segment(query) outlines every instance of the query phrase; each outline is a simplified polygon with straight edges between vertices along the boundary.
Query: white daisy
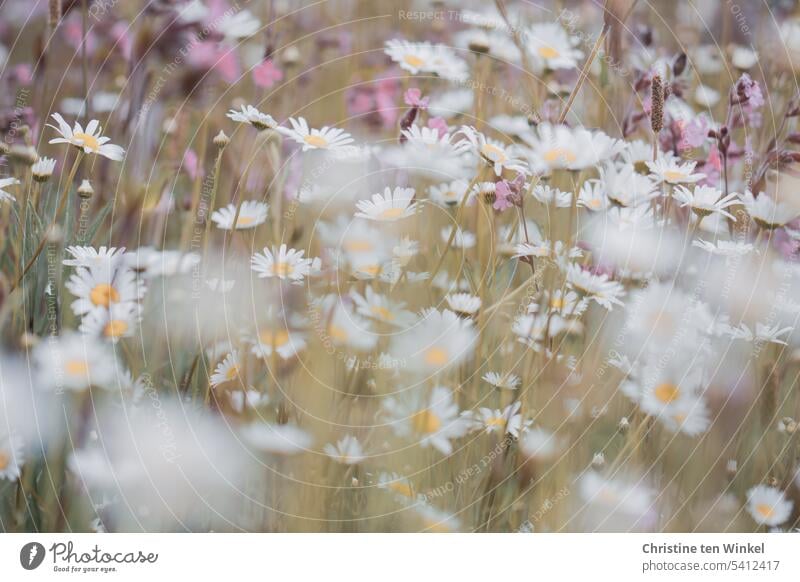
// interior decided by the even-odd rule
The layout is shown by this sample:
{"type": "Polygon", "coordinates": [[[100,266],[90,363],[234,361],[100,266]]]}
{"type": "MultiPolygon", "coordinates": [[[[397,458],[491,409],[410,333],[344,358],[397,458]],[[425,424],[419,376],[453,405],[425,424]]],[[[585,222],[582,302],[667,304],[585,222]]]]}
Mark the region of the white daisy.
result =
{"type": "Polygon", "coordinates": [[[31,166],[32,177],[38,182],[46,182],[53,174],[56,164],[56,160],[52,158],[42,157],[31,166]]]}
{"type": "Polygon", "coordinates": [[[466,293],[449,294],[445,298],[450,309],[454,312],[462,316],[471,317],[477,313],[481,306],[481,300],[479,297],[466,293]]]}
{"type": "Polygon", "coordinates": [[[288,249],[285,243],[278,249],[263,248],[263,253],[255,253],[251,259],[251,269],[257,273],[260,278],[269,278],[276,277],[282,280],[288,280],[294,283],[299,283],[318,268],[319,259],[304,258],[304,250],[288,249]]]}
{"type": "Polygon", "coordinates": [[[514,171],[523,174],[529,174],[530,172],[524,161],[516,155],[516,151],[514,146],[507,146],[498,141],[487,137],[472,126],[462,126],[459,133],[464,136],[472,147],[474,152],[490,166],[492,167],[496,175],[500,176],[504,170],[514,171]]]}
{"type": "Polygon", "coordinates": [[[388,421],[395,434],[400,437],[417,439],[422,448],[431,446],[447,456],[453,452],[452,441],[469,433],[470,421],[461,416],[458,405],[454,400],[452,392],[448,387],[439,386],[430,391],[430,396],[421,396],[407,395],[403,398],[391,397],[384,400],[383,409],[388,417],[388,421]]]}
{"type": "Polygon", "coordinates": [[[4,178],[0,180],[0,202],[15,202],[16,200],[14,196],[4,190],[9,186],[16,185],[20,183],[18,179],[14,178],[4,178]]]}
{"type": "Polygon", "coordinates": [[[350,435],[348,435],[338,441],[335,445],[330,443],[326,444],[323,449],[326,454],[336,462],[348,465],[353,465],[361,463],[366,457],[362,447],[357,438],[350,435]]]}
{"type": "Polygon", "coordinates": [[[530,420],[523,422],[523,417],[519,412],[522,406],[521,402],[517,401],[501,410],[497,409],[481,408],[478,410],[477,419],[486,433],[499,432],[503,432],[517,438],[522,430],[523,430],[533,422],[530,420]]]}
{"type": "Polygon", "coordinates": [[[531,56],[538,70],[546,70],[571,69],[576,67],[583,56],[582,52],[576,48],[580,42],[579,38],[569,35],[559,23],[555,22],[536,23],[525,31],[526,49],[531,56]]]}
{"type": "Polygon", "coordinates": [[[406,309],[406,303],[391,299],[387,296],[377,293],[373,290],[371,286],[367,286],[363,296],[355,292],[351,292],[351,296],[356,306],[356,312],[362,316],[398,327],[404,327],[412,323],[417,318],[414,314],[406,309]]]}
{"type": "Polygon", "coordinates": [[[210,383],[212,387],[216,387],[222,384],[229,382],[240,380],[240,360],[237,352],[235,351],[230,353],[216,366],[214,371],[210,378],[210,383]]]}
{"type": "Polygon", "coordinates": [[[701,239],[696,239],[692,241],[692,246],[699,248],[714,255],[727,256],[743,256],[757,251],[752,243],[749,243],[737,241],[721,240],[714,242],[701,239]]]}
{"type": "Polygon", "coordinates": [[[572,193],[563,191],[546,184],[537,184],[531,191],[531,195],[539,202],[548,206],[552,206],[556,208],[571,208],[572,193]]]}
{"type": "Polygon", "coordinates": [[[614,305],[623,305],[619,298],[625,295],[623,286],[618,282],[610,280],[607,274],[597,275],[593,274],[588,271],[583,269],[578,265],[572,263],[568,265],[566,273],[568,283],[570,287],[586,298],[593,300],[608,310],[612,310],[614,305]]]}
{"type": "Polygon", "coordinates": [[[431,201],[440,206],[453,206],[460,203],[466,193],[467,188],[469,184],[466,180],[460,179],[452,181],[430,186],[428,193],[431,201]]]}
{"type": "Polygon", "coordinates": [[[781,524],[787,520],[791,515],[793,507],[793,502],[785,497],[784,493],[776,488],[764,485],[757,485],[748,490],[747,495],[747,509],[751,516],[759,525],[776,526],[781,524]]]}
{"type": "Polygon", "coordinates": [[[310,128],[304,117],[298,118],[290,118],[289,122],[293,128],[278,127],[278,131],[302,145],[302,151],[306,151],[315,149],[334,150],[350,144],[354,141],[350,134],[341,129],[327,126],[317,129],[310,128]]]}
{"type": "Polygon", "coordinates": [[[500,388],[512,390],[517,389],[521,382],[521,379],[517,375],[510,373],[503,374],[495,372],[487,372],[482,377],[482,379],[491,385],[500,388]]]}
{"type": "Polygon", "coordinates": [[[103,266],[78,267],[65,286],[77,299],[70,304],[75,315],[84,315],[96,309],[107,309],[116,304],[135,303],[141,299],[145,291],[145,284],[137,279],[134,272],[128,269],[103,266]]]}
{"type": "Polygon", "coordinates": [[[680,202],[682,207],[689,206],[696,215],[700,218],[716,213],[735,221],[735,217],[724,209],[736,205],[740,203],[738,195],[734,192],[724,197],[721,191],[713,187],[700,185],[694,187],[692,191],[683,186],[679,186],[673,190],[673,197],[680,202]]]}
{"type": "Polygon", "coordinates": [[[741,201],[744,205],[748,213],[756,224],[764,229],[770,230],[784,226],[789,222],[796,218],[800,213],[797,208],[775,199],[762,192],[756,197],[749,190],[741,197],[741,201]]]}
{"type": "Polygon", "coordinates": [[[33,353],[33,359],[37,367],[39,385],[49,390],[60,392],[64,390],[77,391],[85,390],[92,386],[113,389],[124,383],[124,374],[109,345],[93,337],[72,333],[67,333],[58,337],[53,337],[37,345],[33,353]]]}
{"type": "Polygon", "coordinates": [[[287,360],[295,356],[306,347],[306,342],[303,334],[290,330],[286,326],[275,325],[270,327],[261,327],[255,335],[245,335],[245,341],[251,345],[251,353],[257,357],[267,359],[271,357],[273,353],[277,353],[282,359],[287,360]]]}
{"type": "Polygon", "coordinates": [[[4,432],[0,434],[0,479],[15,481],[19,478],[22,466],[25,462],[23,444],[19,436],[14,433],[4,432]]]}
{"type": "Polygon", "coordinates": [[[532,131],[521,136],[527,147],[525,150],[531,170],[538,173],[547,174],[559,169],[582,170],[602,163],[620,153],[625,147],[625,141],[613,139],[601,131],[590,131],[582,127],[570,128],[564,125],[553,125],[549,123],[541,123],[532,131]]]}
{"type": "Polygon", "coordinates": [[[51,139],[49,144],[67,143],[82,149],[85,153],[98,154],[116,161],[121,161],[126,151],[119,146],[108,143],[111,139],[101,135],[102,129],[97,120],[90,120],[85,130],[77,120],[71,129],[60,114],[55,113],[51,116],[57,121],[58,127],[47,124],[63,137],[51,139]]]}
{"type": "Polygon", "coordinates": [[[413,201],[415,196],[415,189],[398,187],[393,189],[386,187],[383,194],[373,194],[370,200],[362,200],[355,203],[358,210],[354,216],[378,222],[392,222],[413,216],[417,209],[417,204],[413,201]]]}
{"type": "Polygon", "coordinates": [[[276,129],[278,125],[274,118],[271,115],[263,113],[256,108],[250,105],[242,105],[240,111],[233,109],[229,110],[226,116],[236,122],[249,124],[259,130],[272,129],[276,129]]]}
{"type": "MultiPolygon", "coordinates": [[[[252,229],[265,222],[267,218],[268,208],[268,204],[253,200],[247,200],[242,202],[236,222],[236,230],[252,229]]],[[[218,228],[225,230],[232,230],[237,207],[235,204],[228,204],[227,206],[213,212],[210,219],[216,224],[218,228]]]]}
{"type": "Polygon", "coordinates": [[[64,250],[74,258],[70,259],[63,259],[62,264],[66,266],[81,267],[102,267],[111,268],[115,267],[117,262],[125,253],[125,248],[108,247],[102,246],[96,249],[88,246],[69,246],[64,250]]]}
{"type": "Polygon", "coordinates": [[[665,183],[673,185],[693,183],[697,182],[706,177],[703,173],[693,173],[697,162],[693,161],[683,163],[677,158],[671,155],[660,155],[655,162],[649,161],[646,164],[654,180],[658,183],[665,183]]]}
{"type": "Polygon", "coordinates": [[[477,338],[477,333],[471,320],[461,318],[450,310],[439,311],[435,309],[429,309],[423,313],[418,321],[403,332],[393,337],[390,351],[393,356],[405,362],[409,370],[427,374],[435,374],[447,370],[472,356],[477,338]]]}
{"type": "Polygon", "coordinates": [[[659,194],[655,184],[650,177],[636,172],[633,164],[617,164],[609,163],[600,169],[600,182],[609,201],[618,206],[633,207],[648,203],[659,194]]]}
{"type": "Polygon", "coordinates": [[[141,320],[141,308],[137,302],[121,302],[112,304],[105,308],[93,309],[84,316],[79,327],[81,333],[100,338],[116,343],[123,337],[132,337],[141,320]]]}

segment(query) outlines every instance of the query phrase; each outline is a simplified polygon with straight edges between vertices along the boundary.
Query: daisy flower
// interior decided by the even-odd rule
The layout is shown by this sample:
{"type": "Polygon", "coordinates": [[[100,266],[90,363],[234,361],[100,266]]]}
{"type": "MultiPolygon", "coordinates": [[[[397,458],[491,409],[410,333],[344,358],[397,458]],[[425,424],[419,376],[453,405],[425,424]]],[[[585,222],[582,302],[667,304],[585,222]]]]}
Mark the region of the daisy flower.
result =
{"type": "Polygon", "coordinates": [[[693,173],[697,162],[692,161],[681,163],[679,159],[672,156],[660,155],[655,162],[651,161],[646,162],[647,167],[651,173],[654,180],[658,183],[665,183],[673,185],[682,184],[695,183],[706,177],[704,173],[693,173]]]}
{"type": "Polygon", "coordinates": [[[227,112],[226,116],[235,122],[250,124],[259,131],[267,129],[275,129],[279,126],[271,115],[263,113],[256,108],[250,105],[242,105],[240,111],[232,109],[227,112]]]}
{"type": "Polygon", "coordinates": [[[447,533],[459,531],[460,523],[458,518],[451,514],[446,513],[436,509],[426,504],[416,504],[415,510],[422,521],[424,527],[423,532],[438,533],[447,533]]]}
{"type": "MultiPolygon", "coordinates": [[[[471,232],[461,229],[461,227],[455,226],[456,231],[453,239],[452,246],[456,248],[467,249],[473,248],[477,242],[477,237],[471,232]]],[[[440,232],[441,240],[446,243],[449,241],[452,233],[452,227],[443,227],[440,232]]]]}
{"type": "Polygon", "coordinates": [[[137,302],[143,297],[145,290],[145,285],[138,280],[134,272],[128,269],[104,266],[78,267],[76,271],[67,282],[65,286],[77,299],[70,305],[76,315],[84,315],[96,309],[107,309],[116,304],[121,304],[137,302]]]}
{"type": "Polygon", "coordinates": [[[582,127],[570,128],[564,125],[553,125],[549,123],[543,123],[521,137],[526,146],[525,151],[531,170],[538,173],[549,174],[554,170],[565,169],[577,171],[598,165],[615,156],[625,148],[625,142],[614,139],[600,131],[590,131],[582,127]]]}
{"type": "Polygon", "coordinates": [[[442,372],[472,356],[477,338],[477,333],[471,320],[461,318],[450,310],[439,311],[435,309],[427,309],[416,323],[403,332],[393,337],[390,351],[393,356],[405,362],[410,370],[426,374],[434,374],[442,372]]]}
{"type": "Polygon", "coordinates": [[[596,179],[593,179],[585,181],[582,185],[578,195],[577,206],[585,208],[593,212],[600,211],[607,209],[609,205],[609,200],[606,196],[604,187],[601,181],[596,179]]]}
{"type": "Polygon", "coordinates": [[[290,330],[286,327],[277,325],[272,327],[263,327],[254,335],[245,337],[245,339],[251,346],[251,353],[260,358],[270,358],[273,353],[277,353],[282,359],[287,360],[295,356],[306,347],[306,342],[302,334],[290,330]]]}
{"type": "Polygon", "coordinates": [[[116,343],[123,337],[132,337],[141,319],[141,308],[138,303],[132,302],[113,303],[107,308],[93,309],[84,316],[79,327],[80,332],[87,335],[101,338],[116,343]]]}
{"type": "Polygon", "coordinates": [[[625,295],[623,286],[618,282],[610,280],[607,274],[597,275],[593,274],[588,271],[583,269],[578,265],[570,263],[567,268],[566,275],[569,286],[584,297],[593,300],[608,310],[612,310],[614,305],[623,305],[619,298],[625,295]]]}
{"type": "MultiPolygon", "coordinates": [[[[265,222],[267,218],[268,206],[266,203],[252,200],[247,200],[242,202],[236,222],[236,230],[252,229],[265,222]]],[[[213,212],[210,219],[216,224],[218,228],[225,230],[232,230],[237,206],[234,204],[228,204],[227,206],[213,212]]]]}
{"type": "Polygon", "coordinates": [[[382,472],[379,476],[377,484],[378,488],[395,494],[397,500],[403,503],[406,503],[413,500],[415,496],[413,486],[410,480],[401,476],[396,473],[390,473],[382,472]]]}
{"type": "Polygon", "coordinates": [[[173,250],[157,250],[151,247],[141,247],[124,255],[124,265],[146,278],[164,277],[191,273],[201,261],[201,257],[196,253],[173,250]]]}
{"type": "Polygon", "coordinates": [[[412,323],[416,318],[414,314],[406,309],[406,303],[393,300],[386,296],[375,292],[371,286],[367,286],[363,296],[356,292],[352,292],[351,296],[356,306],[356,312],[361,315],[368,318],[395,326],[404,327],[412,323]]]}
{"type": "Polygon", "coordinates": [[[21,468],[25,461],[23,448],[21,439],[14,433],[0,433],[0,478],[14,482],[20,477],[21,468]]]}
{"type": "Polygon", "coordinates": [[[212,387],[216,387],[222,384],[239,379],[240,369],[240,362],[238,353],[235,351],[230,353],[224,358],[222,362],[218,363],[213,373],[210,378],[210,383],[212,387]]]}
{"type": "Polygon", "coordinates": [[[62,264],[66,266],[93,268],[91,267],[114,267],[119,259],[121,259],[125,253],[125,248],[108,247],[102,246],[97,248],[86,246],[72,246],[66,247],[65,251],[74,258],[70,259],[63,259],[62,264]]]}
{"type": "Polygon", "coordinates": [[[452,392],[448,387],[438,386],[431,390],[430,395],[426,397],[418,397],[408,396],[402,399],[394,397],[387,398],[382,404],[393,432],[399,437],[417,439],[422,448],[431,446],[443,454],[448,455],[453,451],[451,440],[459,438],[467,434],[470,427],[470,421],[461,416],[458,405],[454,400],[452,392]]]}
{"type": "Polygon", "coordinates": [[[386,41],[386,47],[383,52],[387,55],[404,70],[414,75],[418,74],[423,71],[430,72],[434,56],[432,46],[429,42],[413,43],[399,39],[393,39],[386,41]]]}
{"type": "Polygon", "coordinates": [[[302,151],[306,151],[315,149],[332,150],[351,144],[354,140],[350,134],[341,129],[325,126],[320,129],[311,129],[304,117],[298,118],[290,118],[289,122],[293,128],[278,127],[278,131],[302,145],[302,151]]]}
{"type": "Polygon", "coordinates": [[[388,165],[402,169],[411,174],[424,176],[436,180],[460,178],[466,179],[474,167],[474,161],[470,152],[470,144],[467,140],[459,139],[453,134],[448,133],[440,134],[437,129],[413,125],[401,133],[405,141],[401,145],[385,149],[380,155],[381,160],[388,165]]]}
{"type": "Polygon", "coordinates": [[[724,209],[740,204],[739,196],[735,193],[731,193],[724,197],[722,192],[716,188],[708,186],[698,185],[691,191],[684,186],[679,186],[673,190],[673,195],[675,199],[681,203],[681,207],[689,206],[696,215],[701,219],[713,213],[717,213],[734,221],[736,220],[734,216],[724,209]]]}
{"type": "Polygon", "coordinates": [[[530,172],[526,164],[521,158],[517,157],[514,146],[507,146],[498,141],[489,138],[471,126],[462,126],[459,133],[464,136],[472,147],[473,151],[485,161],[488,165],[492,167],[496,175],[500,176],[504,170],[514,171],[523,174],[529,174],[530,172]]]}
{"type": "Polygon", "coordinates": [[[328,443],[324,446],[323,450],[330,458],[339,463],[350,465],[360,464],[366,457],[362,447],[357,438],[350,435],[347,435],[335,444],[328,443]]]}
{"type": "Polygon", "coordinates": [[[18,179],[14,178],[4,178],[0,180],[0,202],[15,202],[16,200],[14,196],[4,190],[9,186],[16,185],[20,183],[18,179]]]}
{"type": "Polygon", "coordinates": [[[503,374],[495,372],[487,372],[482,377],[482,379],[494,387],[512,390],[517,389],[521,382],[521,379],[517,375],[510,373],[503,374]]]}
{"type": "Polygon", "coordinates": [[[47,389],[59,392],[63,390],[78,391],[86,390],[91,386],[113,389],[117,383],[122,383],[123,377],[122,370],[109,346],[92,337],[73,333],[67,333],[61,336],[52,338],[37,345],[33,353],[33,359],[38,370],[39,384],[47,389]]]}
{"type": "Polygon", "coordinates": [[[763,229],[770,230],[784,226],[797,217],[800,213],[796,208],[785,203],[775,200],[762,191],[757,197],[748,191],[741,197],[741,201],[744,205],[748,213],[756,224],[763,229]]]}
{"type": "Polygon", "coordinates": [[[752,243],[748,243],[736,241],[721,240],[714,242],[701,239],[696,239],[692,241],[692,246],[699,248],[714,255],[725,256],[743,256],[757,251],[752,243]]]}
{"type": "Polygon", "coordinates": [[[552,187],[546,184],[538,184],[532,189],[531,193],[534,199],[543,204],[548,206],[552,206],[556,208],[571,208],[572,193],[563,191],[557,188],[552,187]]]}
{"type": "Polygon", "coordinates": [[[50,179],[54,171],[56,164],[56,160],[52,158],[42,157],[35,163],[31,167],[32,178],[38,182],[45,182],[50,179]]]}
{"type": "Polygon", "coordinates": [[[758,485],[748,490],[747,495],[747,509],[751,516],[759,525],[776,526],[786,521],[791,515],[793,506],[793,502],[785,497],[784,493],[776,488],[764,485],[758,485]]]}
{"type": "Polygon", "coordinates": [[[248,38],[257,34],[261,28],[261,22],[253,13],[246,9],[230,13],[224,13],[218,24],[220,30],[227,40],[233,41],[248,38]]]}
{"type": "Polygon", "coordinates": [[[466,293],[449,294],[445,298],[449,308],[457,314],[463,317],[472,317],[477,313],[481,306],[481,300],[479,297],[466,293]]]}
{"type": "Polygon", "coordinates": [[[582,52],[576,48],[580,42],[579,38],[569,35],[559,23],[555,22],[533,24],[525,33],[526,48],[533,59],[539,70],[547,70],[570,69],[577,67],[578,63],[583,56],[582,52]]]}
{"type": "Polygon", "coordinates": [[[111,139],[101,135],[102,129],[97,120],[91,120],[87,125],[85,130],[77,120],[71,129],[60,114],[55,113],[51,116],[57,121],[58,127],[48,124],[48,126],[56,130],[62,137],[49,140],[49,144],[68,143],[81,149],[88,154],[98,154],[115,161],[121,161],[126,151],[119,146],[108,143],[111,139]]]}
{"type": "Polygon", "coordinates": [[[771,326],[759,322],[755,324],[755,331],[743,323],[738,327],[733,327],[726,325],[721,326],[722,331],[726,333],[735,339],[740,339],[752,343],[772,343],[780,345],[787,345],[785,338],[795,329],[792,327],[785,327],[781,328],[779,324],[771,326]]]}
{"type": "Polygon", "coordinates": [[[260,278],[269,278],[276,277],[282,280],[289,280],[294,283],[299,283],[318,268],[319,259],[304,258],[304,250],[288,249],[286,244],[282,244],[279,249],[264,248],[262,253],[255,253],[251,259],[251,269],[257,273],[260,278]]]}
{"type": "Polygon", "coordinates": [[[466,180],[458,179],[452,181],[430,186],[428,193],[431,201],[440,206],[453,206],[460,203],[466,193],[467,188],[469,184],[466,180]]]}
{"type": "Polygon", "coordinates": [[[485,408],[480,408],[478,411],[477,419],[486,433],[503,432],[517,438],[522,430],[531,424],[532,421],[523,422],[523,417],[519,412],[522,406],[521,402],[517,401],[501,410],[485,408]]]}
{"type": "Polygon", "coordinates": [[[622,164],[618,165],[609,163],[600,169],[600,182],[609,201],[617,206],[628,207],[633,207],[646,204],[659,195],[655,184],[650,177],[636,172],[634,166],[630,164],[622,164]]]}
{"type": "Polygon", "coordinates": [[[393,189],[386,187],[383,194],[373,194],[370,200],[362,200],[355,203],[358,210],[354,216],[378,222],[392,222],[413,216],[417,209],[417,204],[413,202],[415,195],[415,189],[398,187],[393,189]]]}

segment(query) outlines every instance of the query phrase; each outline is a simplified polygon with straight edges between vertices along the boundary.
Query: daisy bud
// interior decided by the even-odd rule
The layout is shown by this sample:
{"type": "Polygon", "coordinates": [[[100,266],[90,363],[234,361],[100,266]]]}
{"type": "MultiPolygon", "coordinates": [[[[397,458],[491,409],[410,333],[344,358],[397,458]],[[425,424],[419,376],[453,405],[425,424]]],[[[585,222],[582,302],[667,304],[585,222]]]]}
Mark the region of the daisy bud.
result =
{"type": "Polygon", "coordinates": [[[34,164],[38,159],[38,154],[33,146],[29,146],[20,144],[15,144],[11,146],[8,154],[13,160],[19,163],[30,166],[34,164]]]}
{"type": "Polygon", "coordinates": [[[213,138],[213,142],[219,149],[223,149],[230,141],[229,137],[224,133],[221,129],[220,132],[213,138]]]}
{"type": "Polygon", "coordinates": [[[86,199],[91,198],[91,196],[95,193],[88,179],[84,179],[80,185],[77,190],[78,194],[82,198],[86,199]]]}
{"type": "Polygon", "coordinates": [[[653,77],[651,87],[651,128],[656,135],[662,130],[663,126],[664,91],[661,77],[657,75],[653,77]]]}
{"type": "Polygon", "coordinates": [[[489,44],[489,40],[487,36],[483,35],[478,35],[472,40],[468,43],[469,50],[475,53],[480,56],[481,55],[489,53],[490,48],[489,44]]]}
{"type": "Polygon", "coordinates": [[[63,240],[63,229],[58,225],[54,223],[47,231],[45,236],[48,243],[53,244],[60,244],[63,240]]]}
{"type": "Polygon", "coordinates": [[[289,67],[295,65],[299,62],[301,56],[299,50],[294,46],[289,46],[282,52],[281,59],[282,64],[286,67],[289,67]]]}
{"type": "Polygon", "coordinates": [[[619,422],[618,425],[618,429],[619,431],[624,433],[628,431],[630,427],[630,423],[627,417],[622,417],[619,422]]]}
{"type": "Polygon", "coordinates": [[[45,157],[40,159],[32,165],[31,170],[33,179],[38,182],[43,183],[49,180],[53,173],[56,163],[55,159],[45,157]]]}
{"type": "Polygon", "coordinates": [[[605,457],[602,452],[594,453],[591,463],[593,467],[598,468],[602,468],[605,464],[605,457]]]}
{"type": "Polygon", "coordinates": [[[726,470],[729,475],[734,476],[738,469],[738,464],[736,460],[735,459],[731,459],[727,461],[726,466],[726,470]]]}

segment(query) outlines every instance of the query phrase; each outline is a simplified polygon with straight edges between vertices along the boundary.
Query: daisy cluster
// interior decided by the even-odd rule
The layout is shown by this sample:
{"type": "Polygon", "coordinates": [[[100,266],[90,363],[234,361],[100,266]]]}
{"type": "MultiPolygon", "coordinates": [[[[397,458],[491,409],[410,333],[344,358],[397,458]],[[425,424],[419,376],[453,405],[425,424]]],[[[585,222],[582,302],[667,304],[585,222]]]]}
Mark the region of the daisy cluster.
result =
{"type": "MultiPolygon", "coordinates": [[[[389,26],[371,18],[360,2],[339,2],[353,29],[340,33],[325,9],[257,1],[246,9],[224,0],[192,1],[109,7],[97,28],[84,29],[78,9],[41,15],[52,34],[46,66],[0,48],[6,83],[0,103],[2,256],[0,284],[0,522],[15,530],[638,531],[793,530],[800,521],[798,442],[800,339],[800,202],[797,185],[800,97],[786,82],[799,60],[762,64],[763,50],[696,30],[688,49],[655,25],[643,2],[573,3],[569,20],[526,2],[455,2],[460,19],[389,26]],[[33,95],[25,109],[13,104],[12,89],[33,95]]],[[[4,4],[0,43],[27,19],[4,4]]],[[[800,25],[790,18],[773,37],[796,46],[800,25]]],[[[683,28],[698,27],[679,5],[676,18],[683,28]]]]}

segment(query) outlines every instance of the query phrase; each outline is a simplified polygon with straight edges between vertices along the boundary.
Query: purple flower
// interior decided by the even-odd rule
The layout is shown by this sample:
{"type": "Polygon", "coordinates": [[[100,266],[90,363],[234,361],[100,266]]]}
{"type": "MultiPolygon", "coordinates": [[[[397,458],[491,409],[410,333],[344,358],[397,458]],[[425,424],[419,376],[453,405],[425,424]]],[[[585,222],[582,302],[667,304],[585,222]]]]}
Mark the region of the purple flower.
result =
{"type": "Polygon", "coordinates": [[[423,99],[420,89],[416,88],[410,88],[405,92],[404,96],[404,100],[407,105],[418,108],[422,110],[427,109],[429,98],[425,96],[423,99]]]}

